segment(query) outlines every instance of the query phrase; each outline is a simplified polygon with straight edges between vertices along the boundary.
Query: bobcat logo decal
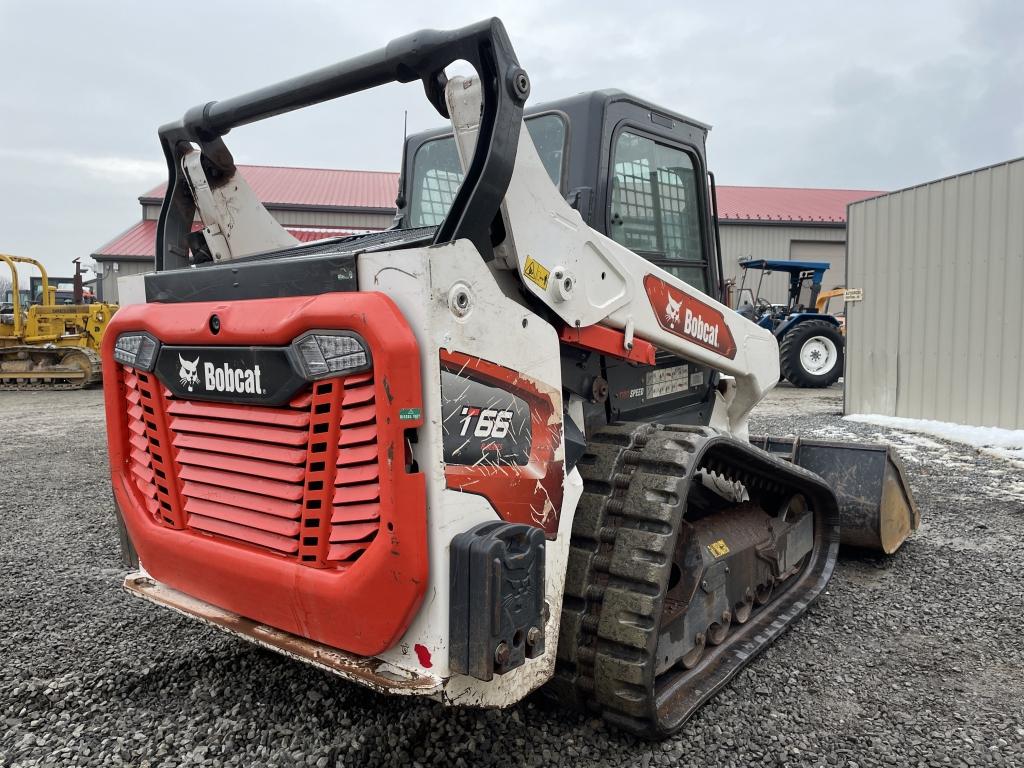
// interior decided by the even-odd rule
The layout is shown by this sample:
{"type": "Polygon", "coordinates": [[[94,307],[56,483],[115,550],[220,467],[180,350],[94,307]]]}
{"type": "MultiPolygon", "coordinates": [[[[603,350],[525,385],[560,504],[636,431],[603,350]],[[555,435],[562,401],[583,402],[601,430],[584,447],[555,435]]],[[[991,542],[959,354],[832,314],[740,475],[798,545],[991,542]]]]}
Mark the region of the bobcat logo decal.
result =
{"type": "Polygon", "coordinates": [[[681,301],[674,300],[671,295],[667,295],[667,300],[665,310],[665,320],[670,326],[674,326],[678,324],[680,317],[681,301]]]}
{"type": "Polygon", "coordinates": [[[188,391],[192,393],[194,385],[198,384],[199,380],[198,372],[199,356],[193,361],[188,361],[179,354],[178,356],[180,361],[179,376],[180,381],[183,386],[187,387],[188,391]]]}
{"type": "Polygon", "coordinates": [[[723,314],[721,305],[712,304],[697,297],[702,295],[689,293],[682,287],[671,285],[661,278],[653,274],[647,274],[644,278],[644,285],[654,317],[661,328],[667,332],[729,359],[735,359],[737,347],[728,322],[723,314]]]}

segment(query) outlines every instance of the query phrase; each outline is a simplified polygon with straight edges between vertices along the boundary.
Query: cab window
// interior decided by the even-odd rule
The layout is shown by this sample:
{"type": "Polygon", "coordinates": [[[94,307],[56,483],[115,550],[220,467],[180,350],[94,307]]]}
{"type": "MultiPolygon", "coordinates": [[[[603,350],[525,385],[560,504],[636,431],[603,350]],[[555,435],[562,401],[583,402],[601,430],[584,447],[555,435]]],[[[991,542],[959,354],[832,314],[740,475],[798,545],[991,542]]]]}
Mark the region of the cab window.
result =
{"type": "MultiPolygon", "coordinates": [[[[454,137],[448,136],[426,142],[420,146],[415,155],[412,172],[409,221],[411,227],[436,226],[443,221],[462,182],[463,176],[454,137]]],[[[525,119],[526,125],[547,173],[556,186],[560,186],[566,139],[565,121],[558,115],[548,114],[525,119]]]]}
{"type": "Polygon", "coordinates": [[[614,240],[646,257],[659,266],[702,291],[707,291],[707,264],[701,237],[701,219],[697,175],[692,157],[682,149],[659,143],[647,137],[623,130],[617,137],[613,150],[609,218],[609,234],[614,240]]]}

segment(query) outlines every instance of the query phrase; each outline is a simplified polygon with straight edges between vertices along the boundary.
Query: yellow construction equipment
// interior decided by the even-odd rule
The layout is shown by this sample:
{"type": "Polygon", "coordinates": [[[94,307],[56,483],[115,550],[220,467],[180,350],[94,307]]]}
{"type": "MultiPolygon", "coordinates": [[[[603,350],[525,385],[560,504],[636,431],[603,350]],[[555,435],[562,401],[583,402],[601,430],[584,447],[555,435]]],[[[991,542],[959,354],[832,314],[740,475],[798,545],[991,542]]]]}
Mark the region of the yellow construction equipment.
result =
{"type": "Polygon", "coordinates": [[[844,287],[839,287],[827,291],[823,291],[819,294],[815,303],[817,312],[823,314],[832,314],[838,321],[841,334],[845,337],[845,311],[844,309],[837,313],[829,313],[829,308],[830,300],[834,298],[838,298],[842,299],[845,295],[846,291],[844,287]]]}
{"type": "Polygon", "coordinates": [[[40,262],[30,258],[0,254],[0,260],[10,268],[11,288],[0,307],[0,390],[31,390],[80,389],[102,380],[99,350],[104,331],[118,305],[99,303],[56,304],[56,290],[50,286],[46,270],[40,262]],[[26,305],[19,286],[17,264],[27,264],[38,269],[42,279],[41,303],[26,305]]]}

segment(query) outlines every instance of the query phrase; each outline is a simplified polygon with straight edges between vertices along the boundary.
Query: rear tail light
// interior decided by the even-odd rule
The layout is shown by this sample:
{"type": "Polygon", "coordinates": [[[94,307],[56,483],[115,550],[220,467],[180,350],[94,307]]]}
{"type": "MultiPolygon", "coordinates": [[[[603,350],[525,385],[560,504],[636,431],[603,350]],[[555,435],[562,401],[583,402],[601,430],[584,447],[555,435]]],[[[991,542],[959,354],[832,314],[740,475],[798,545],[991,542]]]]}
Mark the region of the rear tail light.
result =
{"type": "Polygon", "coordinates": [[[370,355],[364,341],[356,333],[324,331],[307,333],[294,341],[292,347],[301,372],[309,381],[341,374],[349,374],[368,369],[371,362],[370,355]]]}
{"type": "MultiPolygon", "coordinates": [[[[310,381],[336,376],[362,372],[370,369],[372,362],[370,353],[363,339],[353,332],[317,331],[307,333],[295,339],[290,346],[293,365],[302,377],[310,381]]],[[[147,333],[122,333],[115,341],[113,356],[116,361],[137,370],[149,372],[154,369],[161,343],[147,333]]]]}
{"type": "Polygon", "coordinates": [[[138,370],[149,371],[153,368],[156,358],[156,353],[159,347],[159,342],[147,333],[125,333],[117,337],[114,348],[114,357],[118,362],[138,370]]]}

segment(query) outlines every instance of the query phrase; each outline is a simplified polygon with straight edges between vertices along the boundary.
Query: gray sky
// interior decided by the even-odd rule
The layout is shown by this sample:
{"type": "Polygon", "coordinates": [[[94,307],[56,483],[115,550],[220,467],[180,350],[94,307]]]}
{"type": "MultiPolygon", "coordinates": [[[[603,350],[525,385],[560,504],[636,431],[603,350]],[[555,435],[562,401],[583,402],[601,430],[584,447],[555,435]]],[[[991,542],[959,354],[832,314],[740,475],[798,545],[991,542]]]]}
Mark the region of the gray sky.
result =
{"type": "MultiPolygon", "coordinates": [[[[490,13],[501,16],[533,85],[532,103],[598,88],[618,87],[713,124],[708,156],[720,184],[894,189],[1024,154],[1024,4],[1015,0],[964,1],[655,3],[596,0],[575,5],[529,0],[484,4],[457,0],[441,3],[361,2],[153,2],[0,0],[0,251],[40,258],[52,271],[65,272],[73,257],[85,256],[139,220],[137,196],[163,180],[164,169],[155,129],[197,103],[224,98],[375,48],[414,29],[459,27],[490,13]]],[[[439,124],[417,85],[394,85],[237,130],[226,140],[239,162],[397,171],[401,148],[403,110],[408,109],[410,132],[439,124]]]]}

